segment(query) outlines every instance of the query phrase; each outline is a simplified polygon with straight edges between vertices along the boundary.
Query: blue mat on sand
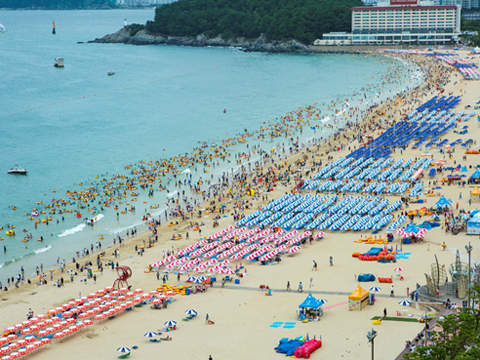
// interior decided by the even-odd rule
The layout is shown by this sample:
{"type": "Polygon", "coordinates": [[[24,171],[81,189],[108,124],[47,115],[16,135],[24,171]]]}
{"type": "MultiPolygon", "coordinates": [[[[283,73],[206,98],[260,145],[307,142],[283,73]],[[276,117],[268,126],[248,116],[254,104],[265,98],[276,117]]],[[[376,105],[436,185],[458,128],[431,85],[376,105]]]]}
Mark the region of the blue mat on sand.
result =
{"type": "Polygon", "coordinates": [[[383,249],[384,248],[380,248],[372,247],[369,251],[364,254],[364,255],[369,254],[371,256],[377,256],[383,249]]]}
{"type": "Polygon", "coordinates": [[[303,345],[303,341],[293,340],[289,340],[285,341],[285,339],[282,339],[279,345],[275,348],[274,348],[276,352],[280,353],[285,354],[288,356],[293,356],[295,351],[299,346],[303,345]]]}
{"type": "Polygon", "coordinates": [[[271,328],[277,328],[281,327],[281,325],[270,325],[271,328]]]}
{"type": "Polygon", "coordinates": [[[273,322],[273,325],[279,325],[284,324],[284,322],[273,322]]]}
{"type": "Polygon", "coordinates": [[[285,325],[296,325],[296,322],[285,322],[285,325]]]}
{"type": "Polygon", "coordinates": [[[286,325],[282,327],[285,329],[291,329],[296,327],[293,325],[286,325]]]}

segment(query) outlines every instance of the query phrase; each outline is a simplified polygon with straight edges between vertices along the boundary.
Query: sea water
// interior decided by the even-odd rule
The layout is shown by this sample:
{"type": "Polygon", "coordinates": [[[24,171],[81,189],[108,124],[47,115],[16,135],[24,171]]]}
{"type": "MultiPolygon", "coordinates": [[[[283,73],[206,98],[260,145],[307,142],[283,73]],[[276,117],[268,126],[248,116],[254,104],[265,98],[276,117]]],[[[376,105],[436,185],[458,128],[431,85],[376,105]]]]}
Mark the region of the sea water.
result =
{"type": "MultiPolygon", "coordinates": [[[[55,215],[49,225],[39,224],[37,230],[27,215],[35,208],[41,210],[54,199],[67,199],[66,190],[81,190],[115,174],[128,174],[125,165],[188,153],[203,142],[220,142],[247,130],[251,133],[289,112],[315,103],[325,116],[334,117],[336,111],[349,106],[369,106],[420,80],[408,64],[373,57],[344,55],[307,55],[246,53],[226,48],[195,48],[168,46],[134,46],[119,44],[85,44],[91,40],[119,30],[126,18],[128,23],[143,23],[154,18],[154,10],[111,10],[107,11],[0,11],[0,21],[8,30],[0,38],[1,65],[0,105],[0,228],[1,245],[7,246],[7,252],[0,251],[0,282],[19,272],[22,264],[30,276],[37,265],[53,266],[58,258],[70,261],[75,253],[104,237],[103,246],[110,245],[114,236],[134,227],[143,230],[142,217],[152,204],[160,204],[154,215],[163,213],[167,194],[156,192],[152,200],[141,190],[135,211],[118,217],[115,210],[108,209],[95,216],[102,218],[91,227],[73,214],[55,215]],[[7,170],[17,164],[29,170],[26,176],[7,174],[7,170]],[[53,67],[55,57],[65,57],[65,68],[53,67]],[[5,236],[8,224],[16,226],[16,237],[5,236]],[[402,69],[394,80],[387,73],[393,66],[402,69]],[[23,229],[34,235],[31,241],[22,243],[23,229]],[[56,35],[52,34],[52,20],[56,23],[56,35]],[[115,76],[107,76],[108,71],[115,71],[115,76]],[[329,107],[331,101],[339,103],[329,107]],[[44,242],[35,241],[42,236],[44,242]]],[[[332,132],[324,127],[314,131],[307,126],[302,132],[294,135],[301,140],[328,136],[332,132]]],[[[193,171],[194,179],[216,177],[233,168],[231,163],[222,164],[206,174],[193,171]]],[[[261,142],[266,150],[285,139],[275,139],[270,143],[261,142]]],[[[231,149],[232,153],[246,148],[244,144],[231,149]]],[[[82,210],[82,218],[94,216],[82,210]]],[[[256,139],[249,139],[249,144],[257,143],[256,139]]]]}

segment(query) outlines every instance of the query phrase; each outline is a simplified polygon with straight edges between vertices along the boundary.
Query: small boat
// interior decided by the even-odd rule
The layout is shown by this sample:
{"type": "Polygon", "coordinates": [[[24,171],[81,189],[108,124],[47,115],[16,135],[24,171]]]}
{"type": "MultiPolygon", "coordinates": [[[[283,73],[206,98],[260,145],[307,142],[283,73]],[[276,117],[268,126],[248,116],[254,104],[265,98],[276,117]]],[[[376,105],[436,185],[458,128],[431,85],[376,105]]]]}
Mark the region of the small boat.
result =
{"type": "Polygon", "coordinates": [[[110,71],[106,74],[109,76],[112,76],[116,74],[114,73],[116,72],[110,71]]]}
{"type": "Polygon", "coordinates": [[[8,170],[8,173],[11,174],[27,174],[28,172],[28,170],[22,168],[17,165],[15,165],[12,169],[8,170]]]}
{"type": "Polygon", "coordinates": [[[55,62],[54,67],[56,67],[63,68],[64,66],[64,58],[58,58],[60,57],[56,58],[55,57],[55,62]]]}

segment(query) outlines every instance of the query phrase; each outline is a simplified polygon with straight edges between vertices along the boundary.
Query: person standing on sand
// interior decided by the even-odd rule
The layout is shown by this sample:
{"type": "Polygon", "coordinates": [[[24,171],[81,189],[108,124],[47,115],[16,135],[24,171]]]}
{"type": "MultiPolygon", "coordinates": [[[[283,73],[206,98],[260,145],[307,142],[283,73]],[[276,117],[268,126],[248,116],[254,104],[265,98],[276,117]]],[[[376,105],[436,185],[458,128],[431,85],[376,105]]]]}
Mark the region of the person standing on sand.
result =
{"type": "Polygon", "coordinates": [[[312,270],[313,270],[317,271],[318,269],[317,268],[317,264],[315,260],[313,260],[313,266],[312,270]]]}
{"type": "Polygon", "coordinates": [[[303,286],[302,282],[299,282],[298,291],[299,292],[303,292],[303,286]]]}
{"type": "Polygon", "coordinates": [[[383,314],[384,320],[387,316],[387,311],[386,306],[383,311],[383,314]]]}
{"type": "Polygon", "coordinates": [[[394,287],[392,284],[390,291],[390,297],[394,297],[394,287]]]}
{"type": "Polygon", "coordinates": [[[291,282],[287,281],[287,289],[285,290],[290,291],[291,291],[290,283],[291,282]]]}
{"type": "Polygon", "coordinates": [[[311,289],[313,285],[313,278],[310,278],[309,289],[311,289]]]}
{"type": "Polygon", "coordinates": [[[330,256],[330,266],[333,266],[333,256],[330,256]]]}
{"type": "Polygon", "coordinates": [[[209,315],[207,312],[206,317],[206,322],[208,325],[209,321],[209,315]]]}

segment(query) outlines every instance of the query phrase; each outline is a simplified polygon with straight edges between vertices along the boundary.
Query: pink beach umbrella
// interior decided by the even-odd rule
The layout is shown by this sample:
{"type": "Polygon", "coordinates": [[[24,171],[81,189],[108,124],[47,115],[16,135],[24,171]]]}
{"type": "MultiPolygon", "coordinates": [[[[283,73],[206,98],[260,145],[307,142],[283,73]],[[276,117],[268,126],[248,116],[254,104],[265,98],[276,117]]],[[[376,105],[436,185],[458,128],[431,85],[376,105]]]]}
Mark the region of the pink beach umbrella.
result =
{"type": "Polygon", "coordinates": [[[35,340],[35,337],[33,336],[29,336],[25,337],[25,340],[29,343],[30,343],[35,340]]]}
{"type": "Polygon", "coordinates": [[[300,250],[300,247],[298,246],[294,246],[292,247],[286,252],[290,253],[294,253],[300,250]]]}

